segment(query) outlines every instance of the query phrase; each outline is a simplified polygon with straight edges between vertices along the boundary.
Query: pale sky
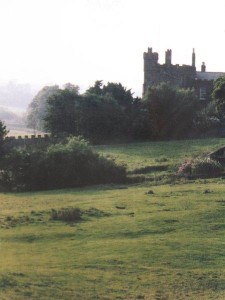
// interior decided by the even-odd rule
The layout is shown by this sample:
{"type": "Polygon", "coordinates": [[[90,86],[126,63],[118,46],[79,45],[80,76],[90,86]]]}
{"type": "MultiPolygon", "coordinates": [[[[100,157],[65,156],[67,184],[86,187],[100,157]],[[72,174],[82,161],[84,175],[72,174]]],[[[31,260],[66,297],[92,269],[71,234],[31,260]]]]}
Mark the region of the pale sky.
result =
{"type": "Polygon", "coordinates": [[[165,49],[172,49],[172,64],[191,64],[192,48],[195,48],[197,70],[205,60],[207,71],[225,71],[225,0],[219,0],[89,0],[0,0],[0,81],[5,81],[13,79],[22,83],[43,84],[62,84],[69,82],[79,85],[82,91],[98,80],[114,82],[121,82],[125,87],[130,88],[137,95],[141,96],[143,80],[143,53],[149,47],[159,53],[159,61],[164,64],[165,49]]]}

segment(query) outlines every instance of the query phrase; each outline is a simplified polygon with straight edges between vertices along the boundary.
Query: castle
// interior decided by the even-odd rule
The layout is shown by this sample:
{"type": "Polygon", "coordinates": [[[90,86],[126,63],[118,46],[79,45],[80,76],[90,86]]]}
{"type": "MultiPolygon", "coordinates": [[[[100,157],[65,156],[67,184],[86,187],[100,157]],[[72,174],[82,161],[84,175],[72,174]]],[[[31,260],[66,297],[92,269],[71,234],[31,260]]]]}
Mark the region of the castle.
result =
{"type": "Polygon", "coordinates": [[[194,88],[198,97],[202,101],[209,101],[210,99],[213,88],[213,82],[218,78],[225,75],[225,72],[206,72],[206,66],[204,62],[203,62],[201,67],[201,71],[196,71],[195,60],[195,52],[193,48],[192,57],[192,65],[183,65],[181,66],[177,64],[175,65],[172,64],[172,50],[168,49],[165,53],[165,64],[158,64],[158,53],[152,51],[152,48],[148,48],[148,52],[144,52],[144,73],[143,96],[149,87],[155,86],[163,82],[169,83],[174,86],[187,89],[188,88],[194,88]]]}

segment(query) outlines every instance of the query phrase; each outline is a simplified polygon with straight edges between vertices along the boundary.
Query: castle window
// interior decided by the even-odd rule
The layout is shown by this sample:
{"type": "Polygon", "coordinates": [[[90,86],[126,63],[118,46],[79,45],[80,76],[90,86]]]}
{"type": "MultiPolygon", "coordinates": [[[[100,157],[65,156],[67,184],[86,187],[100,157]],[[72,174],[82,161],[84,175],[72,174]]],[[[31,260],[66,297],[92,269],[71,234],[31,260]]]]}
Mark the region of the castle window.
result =
{"type": "Polygon", "coordinates": [[[205,87],[201,87],[200,90],[200,100],[206,100],[206,88],[205,87]]]}

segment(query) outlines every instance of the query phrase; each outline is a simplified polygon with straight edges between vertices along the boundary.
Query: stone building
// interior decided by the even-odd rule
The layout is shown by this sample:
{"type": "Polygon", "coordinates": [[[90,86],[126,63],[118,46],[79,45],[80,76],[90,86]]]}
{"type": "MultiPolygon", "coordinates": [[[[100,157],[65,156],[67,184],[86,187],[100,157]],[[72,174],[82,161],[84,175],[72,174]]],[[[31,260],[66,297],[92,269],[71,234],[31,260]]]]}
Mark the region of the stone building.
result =
{"type": "Polygon", "coordinates": [[[203,62],[201,67],[201,71],[196,71],[195,60],[195,52],[193,48],[192,57],[192,65],[183,65],[181,66],[177,64],[175,65],[172,64],[172,50],[168,49],[165,53],[165,64],[158,64],[158,53],[152,51],[152,48],[148,48],[148,52],[144,52],[144,73],[143,96],[148,88],[159,84],[165,82],[177,87],[184,88],[194,88],[198,96],[200,101],[209,101],[210,99],[213,88],[213,82],[218,78],[225,75],[225,73],[221,72],[206,72],[206,66],[204,62],[203,62]]]}

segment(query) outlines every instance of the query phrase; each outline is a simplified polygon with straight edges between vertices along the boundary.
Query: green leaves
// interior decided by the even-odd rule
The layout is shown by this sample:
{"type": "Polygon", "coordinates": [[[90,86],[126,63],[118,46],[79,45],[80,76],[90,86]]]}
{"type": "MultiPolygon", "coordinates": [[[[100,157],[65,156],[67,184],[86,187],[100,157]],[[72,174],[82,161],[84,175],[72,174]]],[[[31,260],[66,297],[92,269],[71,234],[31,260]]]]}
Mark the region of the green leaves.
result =
{"type": "Polygon", "coordinates": [[[150,88],[145,96],[144,104],[148,112],[152,127],[152,137],[156,139],[179,138],[184,137],[190,132],[193,127],[194,122],[193,122],[196,112],[198,109],[198,103],[197,98],[193,90],[189,90],[179,89],[174,88],[165,83],[158,86],[150,88]]]}
{"type": "Polygon", "coordinates": [[[224,76],[217,79],[214,84],[214,88],[213,90],[212,97],[215,102],[217,110],[221,117],[224,118],[225,116],[225,76],[224,76]]]}

